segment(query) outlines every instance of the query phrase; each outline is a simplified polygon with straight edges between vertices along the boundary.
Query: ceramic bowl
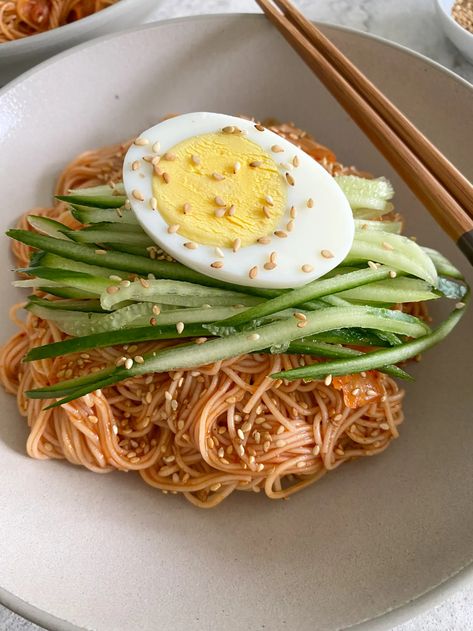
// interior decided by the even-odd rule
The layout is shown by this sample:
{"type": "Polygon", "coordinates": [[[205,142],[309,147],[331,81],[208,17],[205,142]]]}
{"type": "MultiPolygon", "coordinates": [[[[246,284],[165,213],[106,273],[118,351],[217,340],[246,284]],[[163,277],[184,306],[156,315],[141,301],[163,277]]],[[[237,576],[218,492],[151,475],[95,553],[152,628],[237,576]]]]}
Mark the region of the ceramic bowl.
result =
{"type": "MultiPolygon", "coordinates": [[[[25,455],[27,429],[13,397],[0,390],[0,601],[49,629],[111,631],[171,629],[178,631],[288,630],[331,631],[359,624],[364,629],[387,629],[435,602],[471,574],[473,506],[471,347],[472,309],[450,337],[410,367],[417,381],[408,385],[401,435],[384,454],[347,464],[287,501],[271,501],[262,494],[237,493],[213,511],[198,510],[178,496],[165,495],[144,484],[136,473],[97,475],[62,461],[34,461],[25,455]]],[[[369,142],[263,16],[257,15],[198,16],[155,24],[89,42],[52,59],[14,81],[0,93],[0,185],[2,193],[1,233],[28,208],[50,203],[54,179],[62,167],[81,151],[131,137],[169,112],[216,111],[292,120],[335,150],[340,160],[391,179],[396,190],[396,208],[406,216],[407,234],[443,252],[468,273],[466,261],[369,142]]],[[[454,75],[414,53],[370,36],[345,29],[324,26],[324,30],[468,177],[473,176],[471,119],[473,88],[454,75]]],[[[10,286],[12,262],[6,237],[0,246],[2,340],[15,330],[7,316],[10,305],[24,296],[10,286]]]]}
{"type": "Polygon", "coordinates": [[[468,31],[457,23],[452,17],[451,12],[454,0],[435,0],[437,15],[443,30],[445,34],[462,54],[464,55],[466,59],[473,63],[473,34],[468,31]]]}
{"type": "Polygon", "coordinates": [[[119,0],[117,3],[103,10],[70,24],[42,33],[10,42],[0,44],[0,86],[5,84],[10,80],[29,68],[65,49],[93,38],[141,23],[158,6],[159,0],[119,0]]]}

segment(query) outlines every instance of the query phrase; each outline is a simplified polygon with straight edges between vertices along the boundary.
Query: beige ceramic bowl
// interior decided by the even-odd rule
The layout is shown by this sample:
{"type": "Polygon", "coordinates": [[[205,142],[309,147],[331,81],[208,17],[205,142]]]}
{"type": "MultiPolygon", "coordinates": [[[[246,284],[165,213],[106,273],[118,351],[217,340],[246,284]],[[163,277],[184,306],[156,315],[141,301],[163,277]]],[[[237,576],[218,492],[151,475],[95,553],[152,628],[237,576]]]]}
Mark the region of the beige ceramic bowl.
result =
{"type": "MultiPolygon", "coordinates": [[[[411,368],[418,380],[409,386],[400,438],[382,456],[348,464],[288,501],[270,501],[262,495],[239,493],[213,511],[201,511],[177,497],[165,496],[142,483],[136,474],[95,475],[63,462],[36,462],[25,457],[26,429],[13,397],[1,393],[0,454],[0,595],[4,604],[51,629],[110,631],[172,629],[176,631],[284,630],[329,631],[363,623],[362,629],[387,629],[433,603],[471,574],[473,506],[471,339],[472,311],[448,340],[411,368]]],[[[156,122],[163,113],[208,110],[292,119],[335,149],[341,160],[392,178],[397,191],[397,206],[407,217],[408,233],[443,251],[468,272],[465,262],[375,150],[262,16],[230,15],[175,20],[93,41],[55,58],[20,78],[0,94],[0,182],[2,194],[1,228],[6,230],[26,207],[49,202],[53,180],[61,166],[82,150],[128,137],[156,122]]],[[[472,177],[472,88],[447,71],[403,49],[355,32],[326,26],[325,31],[410,116],[468,176],[472,177]]],[[[1,249],[3,338],[13,330],[6,313],[19,294],[9,287],[11,265],[6,238],[1,249]]]]}
{"type": "Polygon", "coordinates": [[[0,44],[0,87],[29,68],[61,51],[96,37],[141,23],[156,7],[160,0],[120,0],[115,4],[85,18],[64,26],[42,33],[10,42],[0,44]]]}

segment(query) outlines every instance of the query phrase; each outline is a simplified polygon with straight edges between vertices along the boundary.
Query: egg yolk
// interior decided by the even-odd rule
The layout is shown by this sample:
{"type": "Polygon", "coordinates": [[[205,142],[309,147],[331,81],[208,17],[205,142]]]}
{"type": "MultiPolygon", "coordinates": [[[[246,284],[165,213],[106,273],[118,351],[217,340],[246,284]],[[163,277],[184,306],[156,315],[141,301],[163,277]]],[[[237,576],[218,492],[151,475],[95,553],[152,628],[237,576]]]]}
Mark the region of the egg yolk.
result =
{"type": "Polygon", "coordinates": [[[158,210],[169,225],[178,226],[177,233],[197,244],[232,247],[238,238],[243,246],[250,245],[275,230],[286,208],[286,183],[271,155],[258,145],[240,134],[219,132],[192,137],[176,145],[161,157],[153,176],[153,194],[157,201],[158,210]]]}

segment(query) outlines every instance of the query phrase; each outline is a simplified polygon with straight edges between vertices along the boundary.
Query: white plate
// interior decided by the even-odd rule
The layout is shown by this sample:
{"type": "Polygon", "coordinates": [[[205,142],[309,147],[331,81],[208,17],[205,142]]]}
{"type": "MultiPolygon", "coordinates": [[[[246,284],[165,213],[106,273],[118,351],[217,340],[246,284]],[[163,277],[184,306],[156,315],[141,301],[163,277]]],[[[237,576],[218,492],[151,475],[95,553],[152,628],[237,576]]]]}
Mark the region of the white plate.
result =
{"type": "MultiPolygon", "coordinates": [[[[473,556],[473,497],[471,344],[472,310],[446,343],[429,352],[422,363],[412,367],[419,380],[409,387],[402,436],[380,457],[349,464],[288,501],[273,502],[260,495],[235,494],[213,511],[200,511],[178,498],[166,496],[144,485],[135,474],[95,475],[63,462],[36,462],[24,456],[26,429],[12,397],[1,394],[0,455],[0,582],[2,602],[51,629],[93,629],[99,631],[237,629],[334,630],[375,618],[416,599],[467,567],[473,556]]],[[[14,82],[0,96],[0,180],[2,195],[2,230],[11,225],[25,208],[48,201],[54,176],[62,165],[83,149],[123,139],[153,124],[162,113],[207,110],[292,119],[337,151],[341,160],[392,178],[398,192],[397,207],[407,216],[409,233],[450,256],[467,271],[467,264],[381,158],[263,17],[229,15],[175,20],[95,41],[55,58],[14,82]]],[[[467,175],[471,175],[473,89],[454,75],[416,55],[357,32],[326,27],[328,34],[387,92],[467,175]]],[[[8,306],[19,296],[9,287],[11,262],[5,241],[1,250],[3,337],[14,329],[7,321],[8,306]]],[[[434,600],[428,595],[403,610],[368,624],[365,628],[388,628],[434,600]]],[[[446,594],[445,585],[434,593],[446,594]]]]}

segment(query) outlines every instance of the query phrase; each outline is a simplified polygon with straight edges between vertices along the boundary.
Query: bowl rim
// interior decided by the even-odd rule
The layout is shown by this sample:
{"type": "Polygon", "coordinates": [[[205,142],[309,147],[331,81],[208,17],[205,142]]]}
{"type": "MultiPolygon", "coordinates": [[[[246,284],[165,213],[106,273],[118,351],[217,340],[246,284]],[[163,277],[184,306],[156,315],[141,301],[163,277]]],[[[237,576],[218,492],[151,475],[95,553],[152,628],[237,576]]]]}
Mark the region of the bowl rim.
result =
{"type": "Polygon", "coordinates": [[[452,16],[450,12],[447,12],[446,8],[441,0],[435,0],[436,5],[438,9],[441,13],[447,20],[449,24],[451,24],[458,34],[463,37],[470,40],[473,44],[473,34],[456,22],[452,16]]]}
{"type": "Polygon", "coordinates": [[[54,44],[57,38],[56,33],[66,36],[73,36],[83,30],[89,25],[104,20],[114,12],[123,11],[127,6],[131,6],[141,1],[139,0],[118,0],[117,2],[85,17],[70,23],[49,30],[34,34],[18,39],[0,43],[0,57],[13,52],[17,52],[24,48],[28,48],[28,43],[32,47],[44,44],[49,45],[54,44]]]}
{"type": "MultiPolygon", "coordinates": [[[[473,557],[467,563],[453,572],[432,588],[372,618],[355,623],[345,628],[345,631],[387,631],[433,608],[452,595],[459,589],[473,580],[473,557]]],[[[8,91],[43,69],[83,49],[126,34],[159,28],[170,24],[191,21],[218,20],[223,18],[256,19],[262,20],[266,17],[260,13],[229,12],[183,16],[154,21],[140,26],[131,27],[83,42],[49,58],[17,77],[0,89],[0,105],[2,98],[8,91]]],[[[38,624],[51,631],[88,631],[82,628],[40,609],[8,591],[0,586],[0,604],[31,622],[38,624]]],[[[316,21],[317,24],[339,31],[357,35],[363,39],[376,41],[407,55],[412,56],[458,82],[469,90],[473,99],[473,85],[453,71],[426,56],[403,45],[392,41],[381,36],[325,21],[316,21]]],[[[131,3],[136,0],[121,0],[121,3],[131,3]]],[[[450,18],[459,27],[454,20],[450,18]]]]}

